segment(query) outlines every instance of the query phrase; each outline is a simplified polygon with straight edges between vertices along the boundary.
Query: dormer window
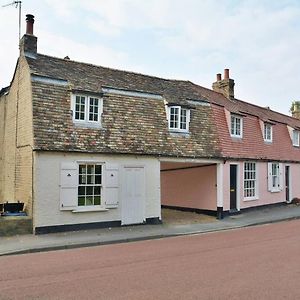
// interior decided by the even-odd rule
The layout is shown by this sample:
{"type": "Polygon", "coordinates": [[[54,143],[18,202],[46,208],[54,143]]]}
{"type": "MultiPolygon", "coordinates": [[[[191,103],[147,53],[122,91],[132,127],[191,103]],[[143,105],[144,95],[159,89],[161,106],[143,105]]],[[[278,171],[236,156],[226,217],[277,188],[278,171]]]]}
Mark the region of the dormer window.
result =
{"type": "Polygon", "coordinates": [[[264,123],[264,141],[268,142],[272,142],[272,125],[267,123],[264,123]]]}
{"type": "Polygon", "coordinates": [[[293,130],[293,137],[292,135],[293,146],[295,146],[299,147],[299,131],[295,130],[293,130]]]}
{"type": "Polygon", "coordinates": [[[169,106],[168,109],[169,129],[173,131],[184,132],[188,132],[189,130],[190,110],[186,108],[184,108],[180,106],[169,106]]]}
{"type": "Polygon", "coordinates": [[[242,118],[242,117],[235,115],[231,115],[231,127],[230,132],[232,137],[235,137],[242,138],[243,125],[242,118]]]}
{"type": "Polygon", "coordinates": [[[75,123],[81,123],[93,125],[100,125],[102,108],[102,101],[103,100],[98,97],[85,95],[73,95],[73,108],[72,106],[73,114],[73,119],[75,123]]]}

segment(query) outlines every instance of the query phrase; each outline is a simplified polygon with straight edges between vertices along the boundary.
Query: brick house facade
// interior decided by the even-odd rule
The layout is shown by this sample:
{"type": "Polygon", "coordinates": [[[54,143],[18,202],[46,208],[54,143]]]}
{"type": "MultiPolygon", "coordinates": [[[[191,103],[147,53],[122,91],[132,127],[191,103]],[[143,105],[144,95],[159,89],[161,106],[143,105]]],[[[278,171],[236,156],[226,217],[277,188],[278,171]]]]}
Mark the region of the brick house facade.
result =
{"type": "Polygon", "coordinates": [[[33,16],[27,14],[27,33],[22,37],[20,55],[11,85],[0,91],[0,202],[21,200],[25,203],[27,214],[33,217],[33,226],[36,233],[85,228],[161,221],[161,205],[221,214],[246,208],[291,201],[295,197],[300,197],[300,189],[297,182],[300,175],[299,120],[234,98],[234,81],[229,78],[229,70],[225,69],[224,80],[219,73],[211,91],[189,81],[169,80],[126,71],[117,70],[39,54],[37,50],[37,39],[33,34],[33,16]]]}

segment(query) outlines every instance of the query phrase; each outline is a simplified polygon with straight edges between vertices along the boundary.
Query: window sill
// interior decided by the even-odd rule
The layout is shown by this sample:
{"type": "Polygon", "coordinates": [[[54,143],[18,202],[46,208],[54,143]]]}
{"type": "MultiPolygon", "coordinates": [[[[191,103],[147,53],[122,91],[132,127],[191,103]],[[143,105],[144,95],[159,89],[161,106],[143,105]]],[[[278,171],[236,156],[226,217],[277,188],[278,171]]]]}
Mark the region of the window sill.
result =
{"type": "Polygon", "coordinates": [[[241,136],[231,135],[231,139],[232,138],[236,140],[242,140],[243,137],[241,136]]]}
{"type": "Polygon", "coordinates": [[[272,140],[264,140],[265,144],[272,144],[272,140]]]}
{"type": "Polygon", "coordinates": [[[101,207],[77,207],[76,209],[72,210],[72,213],[76,213],[89,212],[101,212],[108,211],[108,209],[101,207]]]}
{"type": "Polygon", "coordinates": [[[243,198],[243,200],[244,202],[253,201],[259,200],[258,196],[254,197],[249,198],[251,197],[247,198],[243,198]]]}
{"type": "Polygon", "coordinates": [[[268,192],[274,193],[278,193],[282,191],[279,189],[275,189],[277,190],[271,190],[268,192]]]}
{"type": "Polygon", "coordinates": [[[73,121],[74,125],[78,127],[87,128],[92,128],[101,129],[102,127],[100,123],[94,122],[96,123],[88,122],[83,122],[77,121],[73,121]]]}
{"type": "Polygon", "coordinates": [[[172,129],[169,129],[169,132],[172,134],[185,135],[189,135],[189,131],[184,131],[172,129]]]}

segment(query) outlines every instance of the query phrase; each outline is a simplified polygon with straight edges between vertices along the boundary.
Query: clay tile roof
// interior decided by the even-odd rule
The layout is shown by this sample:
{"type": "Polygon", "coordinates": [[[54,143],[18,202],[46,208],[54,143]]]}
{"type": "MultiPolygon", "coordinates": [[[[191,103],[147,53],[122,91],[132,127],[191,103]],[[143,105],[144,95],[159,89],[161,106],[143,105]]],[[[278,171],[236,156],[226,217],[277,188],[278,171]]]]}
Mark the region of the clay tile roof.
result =
{"type": "Polygon", "coordinates": [[[36,58],[27,58],[30,69],[32,75],[66,81],[68,86],[32,81],[33,97],[33,119],[35,148],[44,150],[89,152],[102,153],[132,153],[184,157],[221,157],[216,130],[211,114],[212,110],[210,106],[200,105],[194,106],[188,103],[188,99],[201,100],[201,95],[190,81],[171,80],[130,72],[112,69],[38,54],[36,58]],[[97,93],[101,93],[103,87],[109,87],[129,91],[139,91],[163,96],[162,100],[108,94],[103,96],[102,128],[85,128],[74,125],[71,115],[70,95],[72,90],[77,90],[97,93]],[[169,103],[190,106],[192,115],[189,134],[171,134],[168,129],[164,99],[169,103]]]}
{"type": "Polygon", "coordinates": [[[192,106],[189,100],[199,101],[203,100],[209,103],[224,107],[234,113],[254,115],[264,121],[277,122],[287,124],[295,128],[300,127],[300,121],[291,117],[237,99],[229,100],[222,95],[188,81],[166,79],[125,71],[114,69],[38,54],[36,58],[27,58],[31,74],[66,81],[68,86],[51,86],[33,81],[34,136],[36,149],[67,151],[123,153],[133,153],[178,156],[195,157],[220,157],[221,153],[216,126],[213,120],[211,106],[203,105],[192,106]],[[102,87],[111,87],[117,89],[142,92],[162,95],[167,102],[191,106],[192,114],[189,135],[179,135],[175,136],[169,133],[165,110],[164,102],[152,99],[138,99],[134,97],[109,95],[103,98],[104,104],[102,129],[78,128],[73,124],[70,109],[70,95],[72,90],[78,90],[97,93],[101,93],[102,87]]]}

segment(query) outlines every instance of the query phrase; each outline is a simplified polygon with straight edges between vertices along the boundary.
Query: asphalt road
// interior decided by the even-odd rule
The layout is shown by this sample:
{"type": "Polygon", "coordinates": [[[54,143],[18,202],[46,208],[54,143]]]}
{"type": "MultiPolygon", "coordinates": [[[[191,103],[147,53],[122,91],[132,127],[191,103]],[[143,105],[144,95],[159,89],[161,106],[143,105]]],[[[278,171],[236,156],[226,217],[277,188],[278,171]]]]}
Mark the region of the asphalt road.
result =
{"type": "Polygon", "coordinates": [[[0,299],[173,299],[300,299],[300,220],[286,222],[221,232],[138,242],[69,250],[11,256],[0,257],[0,299]]]}

